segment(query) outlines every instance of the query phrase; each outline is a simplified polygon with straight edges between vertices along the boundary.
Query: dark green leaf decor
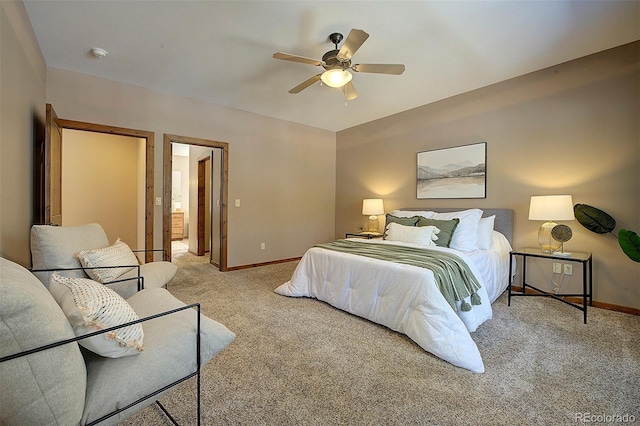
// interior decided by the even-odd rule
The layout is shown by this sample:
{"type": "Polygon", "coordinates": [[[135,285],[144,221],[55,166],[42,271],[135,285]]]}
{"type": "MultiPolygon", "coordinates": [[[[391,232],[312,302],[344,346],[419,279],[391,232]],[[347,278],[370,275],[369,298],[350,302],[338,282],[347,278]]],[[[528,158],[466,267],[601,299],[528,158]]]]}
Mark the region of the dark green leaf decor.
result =
{"type": "Polygon", "coordinates": [[[616,225],[615,219],[603,211],[591,206],[583,204],[576,204],[574,207],[574,214],[577,221],[591,231],[600,234],[604,234],[613,231],[616,225]]]}
{"type": "MultiPolygon", "coordinates": [[[[605,212],[589,205],[581,204],[574,205],[574,214],[577,221],[590,231],[600,234],[611,233],[615,236],[612,232],[616,225],[615,219],[605,212]]],[[[620,229],[617,238],[622,251],[632,260],[640,263],[640,238],[635,232],[624,229],[620,229]]]]}
{"type": "Polygon", "coordinates": [[[640,238],[635,232],[624,229],[620,229],[618,236],[619,244],[623,251],[628,257],[636,262],[640,262],[640,238]]]}

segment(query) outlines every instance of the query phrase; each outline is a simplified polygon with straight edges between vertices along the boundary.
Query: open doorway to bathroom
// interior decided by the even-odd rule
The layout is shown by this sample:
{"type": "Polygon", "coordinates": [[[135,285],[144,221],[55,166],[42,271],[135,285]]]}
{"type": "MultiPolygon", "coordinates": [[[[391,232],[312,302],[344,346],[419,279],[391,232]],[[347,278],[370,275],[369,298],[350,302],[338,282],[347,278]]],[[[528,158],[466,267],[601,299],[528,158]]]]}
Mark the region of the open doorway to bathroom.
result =
{"type": "Polygon", "coordinates": [[[163,224],[164,248],[171,252],[172,256],[188,252],[197,256],[207,256],[209,262],[215,265],[222,271],[227,270],[227,212],[228,144],[221,142],[164,134],[164,219],[163,224]]]}
{"type": "Polygon", "coordinates": [[[171,250],[173,256],[179,255],[185,252],[189,251],[189,225],[190,221],[189,184],[189,176],[190,162],[189,145],[176,143],[172,143],[172,173],[171,200],[171,250]]]}

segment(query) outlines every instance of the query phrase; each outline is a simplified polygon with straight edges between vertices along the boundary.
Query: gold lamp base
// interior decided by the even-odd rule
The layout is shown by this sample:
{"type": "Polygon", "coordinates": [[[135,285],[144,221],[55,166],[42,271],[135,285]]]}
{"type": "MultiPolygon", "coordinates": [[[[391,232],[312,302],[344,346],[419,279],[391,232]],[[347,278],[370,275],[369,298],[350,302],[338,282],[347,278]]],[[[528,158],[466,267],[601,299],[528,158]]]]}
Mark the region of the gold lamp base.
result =
{"type": "Polygon", "coordinates": [[[557,224],[550,221],[543,224],[540,228],[538,232],[538,241],[540,246],[543,253],[548,254],[552,254],[560,249],[562,245],[562,242],[555,240],[552,235],[552,230],[557,224]]]}
{"type": "Polygon", "coordinates": [[[379,228],[379,223],[378,218],[376,215],[372,215],[368,217],[367,228],[368,232],[378,232],[379,228]]]}

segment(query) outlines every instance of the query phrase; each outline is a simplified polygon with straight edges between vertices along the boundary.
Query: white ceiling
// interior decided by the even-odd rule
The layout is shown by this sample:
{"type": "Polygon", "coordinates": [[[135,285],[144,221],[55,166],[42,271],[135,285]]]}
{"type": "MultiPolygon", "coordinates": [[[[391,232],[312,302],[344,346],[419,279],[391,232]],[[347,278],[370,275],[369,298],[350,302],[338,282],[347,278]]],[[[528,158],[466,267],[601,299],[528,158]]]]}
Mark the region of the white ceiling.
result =
{"type": "Polygon", "coordinates": [[[350,1],[188,1],[108,0],[96,1],[24,0],[26,9],[48,66],[65,69],[201,100],[263,115],[334,131],[340,130],[580,57],[640,39],[640,1],[350,1]],[[356,73],[352,81],[361,96],[346,104],[341,90],[315,84],[295,96],[287,91],[318,72],[319,68],[309,65],[273,59],[272,54],[279,51],[317,59],[333,47],[327,36],[333,32],[341,32],[346,37],[352,27],[362,29],[371,35],[354,56],[353,63],[404,63],[407,69],[402,76],[356,73]],[[97,59],[90,54],[91,47],[101,47],[110,53],[103,59],[97,59]]]}

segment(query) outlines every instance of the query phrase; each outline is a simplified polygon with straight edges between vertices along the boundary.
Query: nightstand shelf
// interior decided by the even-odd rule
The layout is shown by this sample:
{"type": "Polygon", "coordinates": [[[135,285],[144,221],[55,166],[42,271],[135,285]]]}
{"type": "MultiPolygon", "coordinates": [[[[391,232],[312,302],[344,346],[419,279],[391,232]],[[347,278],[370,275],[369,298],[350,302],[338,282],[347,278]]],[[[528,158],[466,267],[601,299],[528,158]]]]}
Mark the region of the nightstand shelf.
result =
{"type": "Polygon", "coordinates": [[[512,292],[512,286],[511,277],[509,278],[508,291],[508,306],[510,306],[512,296],[550,297],[562,302],[582,311],[584,316],[584,323],[587,324],[587,305],[592,306],[592,254],[585,252],[571,252],[571,256],[567,257],[550,254],[542,253],[539,248],[525,248],[518,250],[513,250],[510,254],[509,271],[512,271],[513,263],[515,256],[521,256],[523,260],[522,265],[522,292],[512,292]],[[540,289],[526,282],[526,275],[527,259],[531,257],[536,258],[550,259],[557,262],[573,262],[582,264],[582,293],[569,294],[548,292],[540,289]],[[566,297],[578,297],[582,298],[582,304],[572,302],[564,299],[566,297]],[[534,290],[534,292],[526,292],[527,288],[534,290]]]}
{"type": "Polygon", "coordinates": [[[383,234],[382,233],[374,232],[361,232],[357,233],[347,233],[345,234],[345,238],[353,237],[360,238],[372,239],[377,238],[382,238],[383,234]]]}

